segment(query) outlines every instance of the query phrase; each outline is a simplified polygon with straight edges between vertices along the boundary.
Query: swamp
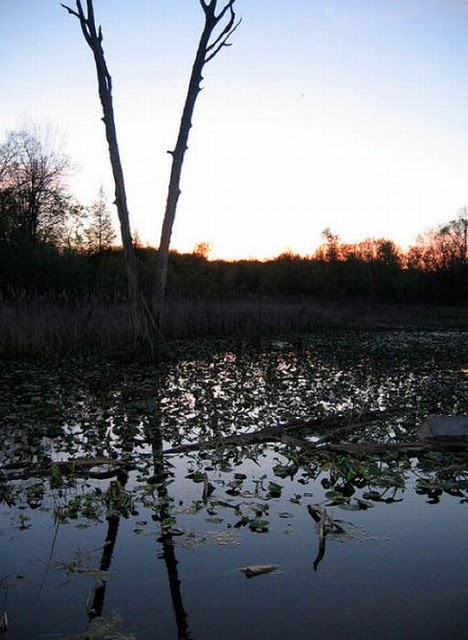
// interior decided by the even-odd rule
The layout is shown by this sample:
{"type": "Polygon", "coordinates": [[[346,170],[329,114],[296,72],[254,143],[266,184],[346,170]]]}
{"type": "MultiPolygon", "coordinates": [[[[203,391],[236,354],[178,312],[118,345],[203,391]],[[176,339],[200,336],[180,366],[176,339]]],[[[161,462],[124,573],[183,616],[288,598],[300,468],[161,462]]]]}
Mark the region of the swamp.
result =
{"type": "Polygon", "coordinates": [[[428,416],[468,416],[468,335],[465,330],[333,330],[274,338],[173,341],[169,357],[158,363],[126,361],[108,356],[71,355],[54,359],[4,359],[0,371],[0,612],[5,640],[45,639],[234,640],[248,635],[260,639],[456,639],[468,638],[468,557],[467,548],[468,456],[466,442],[429,442],[418,439],[418,431],[428,416]]]}

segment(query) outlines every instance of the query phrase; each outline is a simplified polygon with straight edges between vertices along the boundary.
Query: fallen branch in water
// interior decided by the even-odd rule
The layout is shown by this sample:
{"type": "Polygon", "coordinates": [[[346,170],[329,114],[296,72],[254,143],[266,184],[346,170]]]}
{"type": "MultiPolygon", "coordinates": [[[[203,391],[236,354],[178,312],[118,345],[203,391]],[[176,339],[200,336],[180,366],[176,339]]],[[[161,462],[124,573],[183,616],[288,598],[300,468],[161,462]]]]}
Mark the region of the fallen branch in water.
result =
{"type": "Polygon", "coordinates": [[[93,457],[91,458],[77,458],[64,461],[47,461],[39,465],[34,463],[24,462],[18,462],[7,464],[0,468],[0,479],[13,480],[27,479],[32,476],[48,476],[54,468],[64,473],[71,473],[75,475],[84,474],[88,477],[98,479],[105,479],[114,477],[120,474],[126,474],[132,465],[128,461],[124,461],[105,457],[93,457]],[[105,466],[112,467],[105,471],[92,471],[91,468],[105,466]]]}
{"type": "Polygon", "coordinates": [[[202,449],[209,450],[221,449],[228,446],[245,446],[262,443],[279,442],[302,450],[308,453],[313,452],[322,453],[331,452],[361,455],[398,451],[410,453],[417,453],[435,449],[446,450],[466,449],[468,445],[468,440],[459,438],[433,439],[409,442],[384,442],[378,443],[370,442],[356,443],[338,441],[345,434],[370,425],[378,418],[382,419],[382,414],[378,412],[370,412],[359,416],[352,416],[347,420],[338,416],[305,420],[296,419],[279,426],[269,426],[257,431],[223,437],[181,445],[165,450],[164,455],[186,453],[202,449]],[[319,434],[313,441],[296,434],[303,431],[314,431],[319,434]]]}
{"type": "Polygon", "coordinates": [[[326,535],[331,532],[344,534],[345,531],[336,521],[332,519],[324,507],[320,505],[308,505],[308,511],[316,523],[316,527],[319,539],[319,545],[318,552],[313,564],[314,570],[316,571],[325,554],[326,548],[326,535]]]}
{"type": "MultiPolygon", "coordinates": [[[[370,412],[359,416],[342,417],[334,416],[326,418],[296,419],[278,426],[268,426],[256,431],[180,445],[163,451],[164,455],[185,453],[202,449],[207,450],[222,449],[229,446],[246,446],[254,444],[280,442],[308,454],[340,453],[359,456],[390,452],[400,452],[414,454],[435,450],[446,451],[468,450],[468,439],[456,437],[418,440],[411,442],[339,442],[340,437],[345,434],[370,425],[383,415],[379,412],[370,412]],[[316,439],[312,441],[301,435],[302,431],[316,431],[316,439]]],[[[61,461],[43,461],[39,464],[30,462],[16,462],[3,465],[0,469],[0,480],[17,480],[26,479],[32,476],[47,476],[56,468],[61,473],[68,473],[96,479],[107,479],[126,475],[134,466],[132,461],[105,457],[91,457],[89,458],[77,458],[61,461]],[[105,470],[95,471],[94,467],[109,467],[105,470]]],[[[211,488],[205,479],[203,494],[204,501],[211,494],[211,488]]]]}
{"type": "Polygon", "coordinates": [[[257,431],[217,438],[205,441],[198,441],[194,443],[184,444],[165,450],[163,454],[185,453],[202,449],[217,449],[232,445],[237,446],[281,441],[300,447],[315,448],[333,440],[346,432],[352,431],[374,421],[377,416],[381,417],[380,413],[370,412],[359,416],[352,416],[347,420],[341,416],[334,416],[322,418],[304,419],[295,419],[278,426],[267,426],[257,431]],[[321,432],[314,442],[304,440],[291,434],[297,431],[313,430],[321,432]]]}
{"type": "MultiPolygon", "coordinates": [[[[468,448],[468,442],[453,439],[453,441],[407,442],[367,443],[351,443],[347,442],[326,444],[320,447],[320,452],[326,452],[347,453],[353,455],[359,455],[374,454],[388,452],[393,452],[420,453],[425,451],[438,450],[459,450],[468,448]]],[[[307,443],[304,448],[308,450],[307,443]]]]}

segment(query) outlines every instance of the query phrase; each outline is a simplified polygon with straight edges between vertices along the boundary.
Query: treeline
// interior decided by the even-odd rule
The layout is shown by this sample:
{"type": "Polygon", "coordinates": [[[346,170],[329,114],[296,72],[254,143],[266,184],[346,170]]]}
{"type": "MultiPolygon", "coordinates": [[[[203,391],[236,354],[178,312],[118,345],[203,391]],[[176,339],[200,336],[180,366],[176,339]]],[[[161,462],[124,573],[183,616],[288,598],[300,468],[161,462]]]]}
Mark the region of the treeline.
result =
{"type": "MultiPolygon", "coordinates": [[[[303,257],[288,252],[268,261],[243,260],[232,262],[209,259],[203,243],[191,254],[170,253],[168,269],[167,293],[174,298],[236,299],[253,296],[282,297],[312,296],[318,299],[334,302],[359,300],[378,303],[451,305],[465,304],[468,299],[468,210],[464,207],[456,218],[421,235],[413,246],[404,252],[387,239],[369,239],[354,244],[344,243],[328,229],[323,232],[323,243],[311,256],[303,257]]],[[[35,129],[11,131],[0,146],[0,294],[4,299],[43,296],[53,299],[75,300],[94,296],[117,300],[125,298],[127,287],[122,251],[114,245],[115,235],[103,192],[99,194],[95,203],[89,207],[81,206],[68,191],[65,180],[69,165],[68,159],[54,150],[53,144],[35,129]]],[[[142,292],[149,296],[153,284],[157,253],[156,249],[137,246],[136,251],[142,292]]]]}
{"type": "MultiPolygon", "coordinates": [[[[365,301],[369,303],[454,305],[465,304],[468,299],[468,270],[466,260],[435,251],[435,247],[426,240],[403,253],[389,240],[369,240],[353,245],[340,243],[335,237],[332,242],[325,242],[310,258],[287,253],[269,261],[241,260],[237,261],[209,260],[201,253],[183,254],[175,252],[170,253],[168,273],[168,293],[171,297],[225,299],[243,298],[251,296],[285,297],[311,296],[331,302],[365,301]]],[[[94,296],[114,300],[126,298],[126,282],[122,250],[114,248],[95,250],[62,249],[50,244],[37,243],[33,246],[22,246],[21,251],[13,245],[0,245],[0,292],[4,299],[43,296],[53,299],[77,300],[94,296]]],[[[136,250],[142,290],[150,295],[157,254],[156,249],[140,247],[136,250]]]]}

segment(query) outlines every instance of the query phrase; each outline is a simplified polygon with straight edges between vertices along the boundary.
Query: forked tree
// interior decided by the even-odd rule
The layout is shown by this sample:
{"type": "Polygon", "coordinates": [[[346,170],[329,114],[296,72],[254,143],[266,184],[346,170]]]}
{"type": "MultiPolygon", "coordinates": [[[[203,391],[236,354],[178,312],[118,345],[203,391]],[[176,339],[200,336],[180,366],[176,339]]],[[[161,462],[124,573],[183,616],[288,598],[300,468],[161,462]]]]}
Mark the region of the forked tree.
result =
{"type": "Polygon", "coordinates": [[[193,65],[174,150],[169,152],[172,157],[172,162],[164,217],[162,227],[156,266],[152,300],[153,312],[158,328],[161,328],[161,318],[164,306],[167,275],[168,258],[172,232],[179,198],[181,192],[180,187],[181,176],[184,159],[188,146],[189,133],[192,126],[192,119],[197,98],[201,90],[204,66],[217,55],[223,47],[230,46],[228,40],[240,23],[240,19],[236,20],[234,9],[235,0],[222,1],[216,0],[198,0],[204,12],[204,27],[202,31],[193,65]]]}
{"type": "Polygon", "coordinates": [[[135,341],[152,345],[157,332],[152,314],[146,303],[139,287],[136,258],[132,239],[124,176],[120,155],[113,107],[112,80],[107,65],[102,44],[103,38],[101,26],[96,27],[93,4],[92,0],[86,0],[86,13],[80,0],[76,0],[76,10],[62,3],[63,7],[71,14],[78,18],[83,35],[93,54],[96,68],[100,101],[102,106],[104,123],[115,187],[115,203],[119,217],[121,236],[124,253],[127,280],[134,336],[135,341]]]}
{"type": "Polygon", "coordinates": [[[154,337],[161,338],[161,320],[165,297],[168,259],[171,238],[180,192],[180,180],[196,101],[201,89],[202,75],[205,65],[217,55],[223,47],[230,46],[228,40],[240,23],[234,11],[235,0],[199,0],[205,16],[204,24],[192,69],[175,147],[170,153],[172,157],[172,162],[166,204],[156,265],[152,299],[152,312],[150,312],[139,289],[135,257],[131,235],[123,172],[120,157],[113,109],[111,77],[108,70],[102,46],[102,29],[96,27],[92,0],[87,0],[85,13],[80,0],[76,0],[76,10],[62,3],[67,11],[79,19],[84,38],[93,52],[97,73],[100,98],[104,114],[103,120],[105,124],[110,157],[115,182],[116,202],[120,222],[134,326],[136,337],[147,341],[154,337]]]}

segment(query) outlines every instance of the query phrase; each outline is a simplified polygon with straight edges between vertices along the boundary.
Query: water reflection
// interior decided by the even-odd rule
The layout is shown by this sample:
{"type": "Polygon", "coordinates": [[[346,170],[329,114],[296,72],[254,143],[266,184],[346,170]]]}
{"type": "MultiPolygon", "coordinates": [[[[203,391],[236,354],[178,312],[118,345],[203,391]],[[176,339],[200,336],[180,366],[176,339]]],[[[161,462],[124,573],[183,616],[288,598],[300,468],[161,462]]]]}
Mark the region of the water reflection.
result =
{"type": "Polygon", "coordinates": [[[160,425],[153,419],[145,429],[148,442],[152,448],[153,460],[153,479],[157,490],[158,504],[157,512],[153,515],[153,519],[159,522],[161,527],[161,534],[158,540],[162,547],[162,554],[157,557],[163,559],[165,563],[171,597],[177,628],[178,640],[193,640],[189,630],[188,618],[183,601],[178,569],[178,563],[175,552],[174,535],[172,526],[171,501],[168,490],[168,480],[170,476],[163,453],[163,438],[160,425]]]}
{"type": "MultiPolygon", "coordinates": [[[[99,572],[107,572],[110,570],[112,558],[119,528],[120,516],[110,514],[107,518],[107,532],[103,548],[101,560],[99,567],[99,572]]],[[[94,590],[94,596],[88,609],[89,618],[92,619],[103,615],[105,598],[107,583],[107,579],[101,578],[96,586],[94,590]]]]}
{"type": "MultiPolygon", "coordinates": [[[[138,613],[129,620],[124,608],[120,611],[129,633],[136,632],[138,638],[162,637],[193,638],[238,637],[242,624],[234,622],[232,606],[237,598],[254,624],[259,626],[258,638],[271,637],[254,609],[265,610],[270,595],[281,585],[285,599],[276,601],[277,610],[289,611],[295,597],[303,602],[306,591],[320,589],[339,598],[341,577],[351,571],[360,578],[366,591],[373,582],[369,572],[373,562],[381,577],[380,590],[388,582],[395,584],[393,572],[400,553],[406,571],[426,574],[429,568],[424,559],[432,558],[431,574],[438,571],[439,580],[459,582],[466,568],[462,557],[464,509],[461,499],[442,489],[437,506],[427,504],[428,495],[416,493],[420,470],[417,460],[392,465],[393,478],[404,477],[402,487],[383,487],[391,481],[386,463],[355,461],[354,478],[343,483],[351,474],[351,460],[340,469],[340,460],[324,462],[318,467],[299,466],[293,477],[282,474],[288,466],[284,453],[265,447],[251,459],[225,454],[214,459],[193,457],[171,460],[175,466],[166,467],[161,434],[155,429],[152,434],[153,458],[149,483],[139,483],[132,471],[126,488],[134,498],[136,515],[107,515],[97,583],[92,592],[89,619],[112,615],[117,597],[138,613]],[[163,635],[158,630],[167,613],[159,612],[153,628],[147,612],[163,595],[152,583],[139,582],[139,562],[147,563],[160,544],[159,561],[163,560],[176,633],[163,635]],[[253,577],[254,587],[243,591],[243,577],[235,575],[240,566],[274,563],[280,566],[278,575],[253,577]],[[210,614],[210,631],[199,617],[205,609],[197,594],[209,601],[221,602],[219,615],[210,614]],[[312,514],[313,509],[323,519],[324,511],[339,528],[315,529],[312,514]],[[371,465],[381,466],[381,487],[375,478],[365,483],[363,478],[375,472],[371,465]],[[149,523],[138,536],[131,530],[141,521],[157,524],[156,530],[149,523]],[[310,573],[315,569],[321,581],[313,588],[310,573]],[[207,495],[202,473],[214,489],[207,495]],[[229,532],[236,535],[240,545],[233,545],[234,538],[221,537],[229,532]],[[415,552],[413,541],[417,540],[422,553],[415,552]],[[226,619],[232,620],[232,630],[225,629],[226,619]],[[215,546],[227,540],[227,546],[215,546]],[[244,600],[250,592],[250,603],[244,600]],[[450,521],[450,534],[445,530],[450,521]]],[[[72,597],[65,609],[74,601],[85,602],[87,590],[86,571],[67,574],[72,597]]],[[[37,554],[42,554],[36,511],[31,512],[31,528],[16,533],[17,540],[33,539],[37,554]]],[[[41,596],[42,608],[56,595],[50,586],[63,584],[54,562],[41,596]]],[[[16,635],[12,629],[12,638],[31,637],[51,629],[31,617],[28,634],[16,635]]],[[[294,637],[305,638],[311,618],[307,614],[302,628],[294,618],[290,622],[294,637]]],[[[66,530],[87,520],[82,514],[60,525],[59,542],[66,530]]],[[[330,610],[330,603],[318,597],[324,609],[320,614],[314,606],[314,624],[322,625],[324,613],[330,610]]],[[[278,638],[286,638],[286,631],[273,608],[269,615],[273,623],[279,625],[278,638]]],[[[10,543],[4,535],[0,537],[3,558],[10,557],[10,543]]],[[[75,530],[70,553],[87,531],[75,530]]],[[[12,623],[19,624],[10,597],[7,602],[12,623]]],[[[24,587],[18,581],[14,589],[21,600],[24,587]]],[[[14,564],[7,562],[3,569],[12,576],[14,564]]],[[[460,621],[458,606],[455,602],[454,619],[460,621]]],[[[327,637],[343,638],[338,629],[327,637]]],[[[95,534],[90,548],[100,547],[95,534]]],[[[357,637],[358,626],[355,620],[351,626],[357,637]]],[[[96,524],[96,532],[102,536],[102,525],[96,524]]],[[[27,558],[32,549],[19,551],[27,558]]],[[[357,598],[347,594],[349,604],[357,598]]],[[[43,551],[49,552],[50,538],[43,551]]]]}
{"type": "MultiPolygon", "coordinates": [[[[171,480],[170,463],[164,458],[163,451],[164,443],[160,426],[156,419],[148,419],[144,420],[133,413],[131,423],[140,428],[144,421],[144,453],[152,452],[152,463],[151,486],[157,498],[153,508],[152,520],[160,524],[160,534],[157,541],[163,549],[157,558],[164,561],[177,630],[177,640],[193,640],[188,623],[188,617],[184,607],[174,540],[176,534],[172,522],[172,501],[169,494],[168,485],[171,480]]],[[[121,516],[129,517],[131,511],[136,515],[133,504],[121,498],[129,495],[124,491],[129,475],[121,468],[114,473],[117,479],[111,482],[106,492],[107,516],[107,531],[99,567],[100,577],[94,589],[94,594],[88,607],[88,615],[90,620],[103,616],[105,607],[106,591],[109,581],[104,577],[110,570],[117,538],[121,516]]],[[[119,450],[119,436],[109,432],[113,451],[119,450]]],[[[127,441],[125,450],[133,450],[135,446],[129,446],[127,441]]],[[[155,401],[151,407],[156,408],[155,401]]],[[[156,417],[159,411],[155,411],[156,417]]]]}
{"type": "Polygon", "coordinates": [[[10,639],[95,632],[95,621],[107,619],[117,610],[123,618],[122,633],[140,638],[236,638],[255,629],[256,638],[356,637],[432,637],[430,624],[415,630],[405,611],[412,589],[418,592],[419,613],[431,619],[431,602],[443,586],[450,594],[451,621],[441,612],[446,628],[467,631],[460,599],[450,585],[462,588],[467,565],[460,553],[468,490],[466,451],[429,450],[415,453],[389,449],[356,454],[356,446],[363,442],[399,444],[413,439],[420,418],[430,412],[468,413],[468,384],[461,363],[466,360],[467,342],[454,337],[440,338],[404,337],[404,349],[393,334],[386,344],[382,336],[365,336],[366,356],[362,355],[362,340],[316,337],[308,350],[254,353],[222,351],[158,366],[123,366],[98,363],[62,363],[50,368],[8,366],[0,375],[5,394],[1,396],[0,495],[4,525],[0,545],[4,562],[0,578],[11,622],[10,639]],[[278,564],[280,571],[246,581],[237,569],[258,564],[278,564]],[[342,452],[316,448],[325,439],[355,447],[342,452]],[[377,604],[374,591],[386,605],[364,629],[361,622],[377,604]],[[81,566],[56,558],[86,557],[89,548],[95,551],[81,566]],[[427,589],[427,576],[436,576],[437,589],[427,589]],[[394,574],[396,567],[404,567],[405,577],[398,582],[394,574]],[[395,630],[390,620],[400,615],[403,627],[395,630]],[[32,590],[40,606],[27,608],[32,590]],[[345,431],[331,433],[330,424],[346,426],[345,431]],[[434,345],[442,358],[434,363],[434,345]],[[342,607],[337,615],[336,602],[350,603],[342,607]],[[208,604],[217,601],[219,614],[208,604]]]}

